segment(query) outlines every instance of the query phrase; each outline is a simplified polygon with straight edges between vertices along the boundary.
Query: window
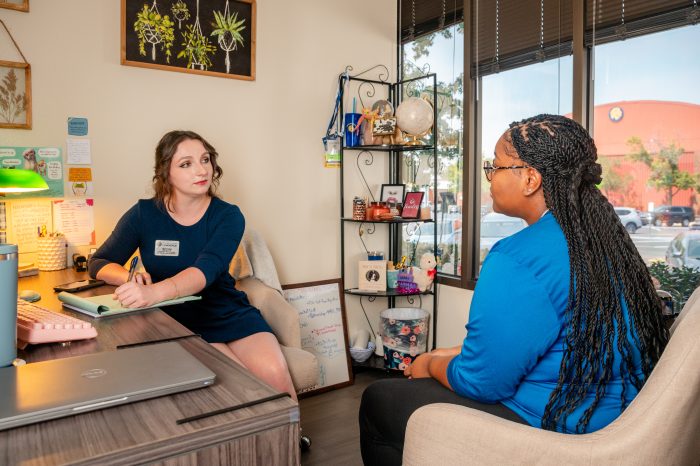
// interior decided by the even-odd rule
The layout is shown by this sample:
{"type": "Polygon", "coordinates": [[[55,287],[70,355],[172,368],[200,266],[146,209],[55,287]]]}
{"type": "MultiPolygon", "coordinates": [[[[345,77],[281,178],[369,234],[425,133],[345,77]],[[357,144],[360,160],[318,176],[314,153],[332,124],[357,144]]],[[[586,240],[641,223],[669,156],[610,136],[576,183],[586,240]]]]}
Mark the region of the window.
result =
{"type": "Polygon", "coordinates": [[[700,74],[700,58],[695,45],[700,42],[700,26],[688,26],[602,45],[595,47],[594,112],[593,133],[603,171],[603,181],[599,187],[614,206],[638,209],[642,217],[652,219],[630,236],[645,261],[664,260],[669,245],[695,218],[700,211],[698,199],[700,164],[700,140],[697,135],[700,124],[700,88],[696,85],[700,74]]]}

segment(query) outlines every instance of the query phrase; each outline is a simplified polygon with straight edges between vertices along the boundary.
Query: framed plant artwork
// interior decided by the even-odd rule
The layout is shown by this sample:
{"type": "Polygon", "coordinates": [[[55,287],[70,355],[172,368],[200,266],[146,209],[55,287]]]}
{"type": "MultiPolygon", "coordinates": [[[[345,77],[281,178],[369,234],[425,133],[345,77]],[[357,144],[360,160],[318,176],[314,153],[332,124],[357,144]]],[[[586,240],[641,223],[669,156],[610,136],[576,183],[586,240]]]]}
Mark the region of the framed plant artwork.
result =
{"type": "Polygon", "coordinates": [[[408,192],[405,197],[401,214],[402,218],[409,219],[418,219],[420,214],[420,210],[421,204],[424,194],[423,192],[408,192]]]}
{"type": "Polygon", "coordinates": [[[0,60],[0,128],[31,129],[32,120],[31,105],[31,68],[28,63],[12,62],[0,60]]]}
{"type": "Polygon", "coordinates": [[[255,80],[256,20],[256,0],[121,0],[121,64],[125,65],[246,80],[255,80]]]}
{"type": "Polygon", "coordinates": [[[405,189],[405,184],[382,184],[381,188],[380,199],[378,199],[382,202],[386,202],[397,203],[401,202],[404,197],[405,189]]]}
{"type": "Polygon", "coordinates": [[[29,12],[29,0],[0,0],[0,8],[4,8],[11,9],[24,12],[29,12]]]}

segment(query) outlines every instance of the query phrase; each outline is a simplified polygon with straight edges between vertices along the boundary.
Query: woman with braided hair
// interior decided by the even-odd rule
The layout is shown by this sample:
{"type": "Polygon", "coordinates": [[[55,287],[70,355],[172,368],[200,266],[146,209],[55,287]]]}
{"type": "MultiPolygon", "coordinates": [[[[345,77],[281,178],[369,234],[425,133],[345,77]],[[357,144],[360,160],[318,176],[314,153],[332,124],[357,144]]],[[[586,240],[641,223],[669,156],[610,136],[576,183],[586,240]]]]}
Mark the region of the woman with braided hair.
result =
{"type": "Polygon", "coordinates": [[[406,424],[411,413],[423,405],[437,402],[456,403],[530,426],[566,433],[587,433],[601,429],[618,417],[634,398],[650,374],[668,341],[668,333],[662,321],[661,305],[644,262],[613,209],[596,185],[602,181],[594,142],[586,130],[573,120],[557,115],[540,115],[513,123],[496,144],[495,160],[483,163],[496,212],[526,220],[528,227],[496,244],[486,257],[474,292],[464,345],[423,354],[404,372],[410,380],[387,379],[374,383],[364,392],[360,412],[361,445],[364,464],[400,464],[406,424]]]}

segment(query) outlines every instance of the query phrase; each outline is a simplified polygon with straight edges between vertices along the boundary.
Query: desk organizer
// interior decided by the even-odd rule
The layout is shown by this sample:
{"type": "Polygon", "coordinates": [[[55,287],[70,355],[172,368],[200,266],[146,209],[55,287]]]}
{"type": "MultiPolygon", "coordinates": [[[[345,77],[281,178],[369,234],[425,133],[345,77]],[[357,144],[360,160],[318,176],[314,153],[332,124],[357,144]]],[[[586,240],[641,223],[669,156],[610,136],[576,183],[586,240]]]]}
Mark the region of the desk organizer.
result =
{"type": "Polygon", "coordinates": [[[67,261],[66,252],[66,238],[63,236],[47,236],[37,238],[37,265],[40,271],[52,271],[65,269],[67,261]]]}

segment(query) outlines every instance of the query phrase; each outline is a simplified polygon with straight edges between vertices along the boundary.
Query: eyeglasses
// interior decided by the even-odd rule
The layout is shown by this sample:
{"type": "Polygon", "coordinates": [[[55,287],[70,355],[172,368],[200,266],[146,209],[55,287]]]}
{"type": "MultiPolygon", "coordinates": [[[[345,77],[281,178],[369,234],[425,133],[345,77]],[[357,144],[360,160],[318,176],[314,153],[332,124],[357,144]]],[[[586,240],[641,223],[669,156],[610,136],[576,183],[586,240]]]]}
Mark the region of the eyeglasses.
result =
{"type": "Polygon", "coordinates": [[[483,161],[483,168],[487,181],[491,182],[495,170],[511,169],[528,168],[530,167],[528,165],[514,166],[496,166],[491,163],[491,161],[483,161]]]}

